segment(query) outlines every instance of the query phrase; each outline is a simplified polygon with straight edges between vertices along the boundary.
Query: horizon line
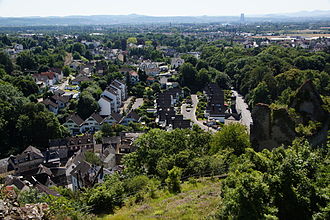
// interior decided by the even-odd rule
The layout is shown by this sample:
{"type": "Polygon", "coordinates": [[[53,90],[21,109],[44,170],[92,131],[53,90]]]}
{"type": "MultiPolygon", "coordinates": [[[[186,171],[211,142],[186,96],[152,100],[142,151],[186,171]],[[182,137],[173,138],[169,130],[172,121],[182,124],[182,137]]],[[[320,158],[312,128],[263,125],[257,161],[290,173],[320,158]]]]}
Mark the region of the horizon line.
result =
{"type": "Polygon", "coordinates": [[[136,16],[155,17],[239,17],[242,13],[246,17],[260,17],[274,15],[282,15],[280,16],[286,15],[305,12],[311,13],[314,12],[330,12],[330,10],[301,10],[303,11],[283,12],[278,12],[262,14],[251,14],[242,12],[235,15],[183,15],[156,15],[138,14],[134,13],[126,14],[84,14],[86,15],[81,14],[61,15],[52,15],[44,16],[40,15],[22,16],[0,16],[0,18],[47,18],[56,17],[60,18],[71,17],[81,17],[102,16],[130,16],[134,15],[136,16]]]}

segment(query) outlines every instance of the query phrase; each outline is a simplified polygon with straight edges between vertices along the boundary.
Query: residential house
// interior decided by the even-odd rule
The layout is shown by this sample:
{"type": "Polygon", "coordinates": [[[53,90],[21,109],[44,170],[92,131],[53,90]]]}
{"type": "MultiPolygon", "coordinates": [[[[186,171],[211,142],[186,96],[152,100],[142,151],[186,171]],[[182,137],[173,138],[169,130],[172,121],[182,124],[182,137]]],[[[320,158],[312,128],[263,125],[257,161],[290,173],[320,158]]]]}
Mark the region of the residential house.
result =
{"type": "Polygon", "coordinates": [[[102,124],[104,120],[103,116],[102,118],[98,113],[93,113],[90,117],[85,120],[85,122],[81,125],[80,130],[81,133],[87,133],[85,132],[92,133],[93,133],[99,130],[100,130],[102,124]]]}
{"type": "Polygon", "coordinates": [[[74,191],[79,190],[85,187],[92,187],[94,184],[102,182],[104,177],[104,170],[103,166],[101,167],[93,165],[85,161],[81,161],[70,173],[71,179],[72,188],[74,191]]]}
{"type": "Polygon", "coordinates": [[[43,100],[43,102],[42,103],[52,112],[55,114],[58,114],[58,111],[63,108],[67,107],[71,98],[71,96],[67,96],[55,95],[43,100]]]}
{"type": "Polygon", "coordinates": [[[122,73],[120,74],[125,75],[132,71],[135,71],[131,68],[125,67],[123,67],[119,69],[119,73],[122,73]]]}
{"type": "Polygon", "coordinates": [[[139,76],[137,72],[135,71],[130,71],[129,73],[129,77],[128,75],[130,83],[134,85],[135,84],[137,84],[140,80],[139,81],[139,76]]]}
{"type": "Polygon", "coordinates": [[[55,102],[50,99],[46,99],[41,102],[46,106],[47,109],[55,114],[58,114],[59,109],[59,105],[55,102]]]}
{"type": "Polygon", "coordinates": [[[107,123],[111,125],[116,124],[117,124],[121,121],[122,117],[121,115],[115,112],[112,113],[104,118],[104,119],[103,123],[107,123]]]}
{"type": "Polygon", "coordinates": [[[59,154],[59,158],[63,161],[67,160],[74,155],[74,153],[80,150],[82,151],[86,151],[86,150],[90,151],[95,149],[96,142],[92,134],[85,134],[81,136],[76,136],[68,137],[61,139],[57,139],[49,140],[49,148],[51,151],[55,151],[59,154]]]}
{"type": "Polygon", "coordinates": [[[112,112],[115,112],[115,100],[110,98],[108,98],[108,96],[102,95],[98,101],[98,105],[99,104],[101,110],[99,114],[102,116],[107,116],[111,115],[112,112]]]}
{"type": "Polygon", "coordinates": [[[137,146],[133,144],[137,138],[144,134],[144,132],[122,132],[119,136],[104,138],[102,141],[102,149],[103,153],[102,153],[106,159],[103,159],[103,161],[107,160],[107,162],[105,166],[109,166],[109,169],[115,170],[117,166],[121,165],[121,159],[125,154],[130,153],[135,151],[137,146]]]}
{"type": "Polygon", "coordinates": [[[150,68],[149,70],[149,68],[145,70],[145,73],[149,76],[156,76],[160,74],[160,70],[157,66],[157,68],[150,68]]]}
{"type": "Polygon", "coordinates": [[[129,112],[126,116],[125,116],[121,119],[120,124],[127,125],[131,122],[140,122],[141,117],[134,111],[129,112]]]}
{"type": "Polygon", "coordinates": [[[178,68],[184,63],[184,59],[178,58],[172,58],[171,61],[171,66],[173,69],[177,69],[178,68]]]}
{"type": "Polygon", "coordinates": [[[82,65],[81,61],[76,60],[74,61],[70,64],[70,68],[74,69],[75,70],[79,70],[81,65],[82,65]]]}
{"type": "Polygon", "coordinates": [[[72,115],[68,117],[67,121],[63,124],[70,132],[70,133],[74,135],[74,134],[78,134],[80,133],[80,129],[81,125],[85,122],[84,121],[80,116],[76,114],[72,114],[72,115]]]}
{"type": "Polygon", "coordinates": [[[59,78],[57,73],[53,72],[44,72],[40,73],[37,73],[32,75],[37,85],[40,85],[42,87],[48,87],[52,86],[58,82],[59,78]]]}
{"type": "Polygon", "coordinates": [[[118,88],[113,81],[109,86],[109,88],[113,89],[116,94],[116,98],[118,107],[121,107],[122,105],[123,100],[122,99],[122,91],[119,85],[118,88]]]}
{"type": "Polygon", "coordinates": [[[83,75],[78,75],[76,78],[71,81],[71,84],[74,85],[79,85],[82,83],[80,82],[90,81],[92,80],[88,77],[83,75]]]}
{"type": "Polygon", "coordinates": [[[114,112],[119,112],[119,108],[121,105],[119,98],[120,95],[117,90],[109,86],[102,92],[101,97],[106,97],[111,100],[112,100],[111,102],[111,106],[114,112]]]}
{"type": "Polygon", "coordinates": [[[147,83],[150,85],[155,82],[156,82],[156,79],[153,77],[148,77],[147,79],[147,83]]]}
{"type": "Polygon", "coordinates": [[[215,83],[209,83],[204,89],[204,93],[207,97],[207,104],[205,112],[205,117],[209,120],[215,120],[224,123],[225,119],[225,113],[227,109],[227,108],[224,103],[224,91],[215,83]]]}
{"type": "Polygon", "coordinates": [[[125,82],[121,81],[116,79],[116,80],[113,81],[112,84],[117,87],[121,89],[122,100],[126,100],[127,98],[127,87],[125,82]]]}
{"type": "Polygon", "coordinates": [[[27,147],[22,153],[16,156],[11,156],[9,159],[10,166],[14,167],[15,172],[20,174],[38,169],[38,166],[44,162],[44,156],[39,149],[36,148],[32,146],[27,147]]]}
{"type": "Polygon", "coordinates": [[[143,70],[141,71],[146,71],[148,69],[153,69],[158,68],[158,64],[155,62],[142,62],[139,67],[139,69],[143,70]]]}
{"type": "Polygon", "coordinates": [[[139,69],[143,71],[149,76],[155,76],[159,74],[160,73],[160,69],[158,65],[158,63],[154,62],[142,62],[139,67],[139,69]]]}

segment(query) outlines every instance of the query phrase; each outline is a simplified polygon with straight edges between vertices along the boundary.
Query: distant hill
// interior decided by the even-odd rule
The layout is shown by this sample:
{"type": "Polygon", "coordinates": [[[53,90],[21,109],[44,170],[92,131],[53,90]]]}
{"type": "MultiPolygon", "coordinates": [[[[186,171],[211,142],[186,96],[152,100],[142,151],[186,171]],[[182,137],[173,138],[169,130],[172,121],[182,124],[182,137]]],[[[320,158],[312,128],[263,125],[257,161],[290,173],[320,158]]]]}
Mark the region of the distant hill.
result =
{"type": "MultiPolygon", "coordinates": [[[[70,16],[60,17],[56,16],[46,17],[0,17],[0,26],[31,26],[54,25],[105,25],[128,24],[151,24],[174,23],[210,23],[214,22],[225,23],[237,23],[241,21],[239,15],[235,16],[173,16],[161,17],[132,14],[130,15],[104,15],[82,16],[70,16]]],[[[330,20],[330,11],[310,11],[308,12],[304,11],[302,12],[284,14],[278,14],[258,15],[252,16],[246,15],[246,22],[253,22],[268,21],[273,22],[290,21],[325,20],[330,20]]]]}

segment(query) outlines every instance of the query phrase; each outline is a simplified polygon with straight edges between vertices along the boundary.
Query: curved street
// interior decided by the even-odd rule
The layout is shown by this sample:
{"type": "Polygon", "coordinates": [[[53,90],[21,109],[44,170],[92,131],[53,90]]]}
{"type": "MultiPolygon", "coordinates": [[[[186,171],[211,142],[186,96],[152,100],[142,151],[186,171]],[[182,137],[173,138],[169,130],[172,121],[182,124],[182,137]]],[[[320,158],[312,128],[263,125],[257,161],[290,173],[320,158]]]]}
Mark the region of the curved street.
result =
{"type": "Polygon", "coordinates": [[[216,130],[205,125],[200,121],[197,120],[196,115],[196,111],[198,103],[198,99],[197,95],[191,95],[192,103],[192,108],[189,108],[187,104],[183,104],[181,107],[181,113],[185,118],[190,119],[193,123],[198,125],[199,127],[205,131],[217,132],[216,131],[216,130]]]}

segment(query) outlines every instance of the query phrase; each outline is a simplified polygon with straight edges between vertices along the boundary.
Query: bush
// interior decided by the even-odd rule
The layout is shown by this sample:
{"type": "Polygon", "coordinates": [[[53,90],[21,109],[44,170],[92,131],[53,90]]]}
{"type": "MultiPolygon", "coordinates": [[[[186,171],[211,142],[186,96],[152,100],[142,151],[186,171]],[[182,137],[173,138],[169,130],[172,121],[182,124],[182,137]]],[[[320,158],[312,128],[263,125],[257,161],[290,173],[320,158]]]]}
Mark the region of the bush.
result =
{"type": "Polygon", "coordinates": [[[181,184],[180,186],[181,180],[182,170],[179,168],[175,166],[170,170],[168,172],[168,176],[166,180],[165,181],[168,187],[169,192],[174,193],[180,193],[181,191],[181,184]]]}

